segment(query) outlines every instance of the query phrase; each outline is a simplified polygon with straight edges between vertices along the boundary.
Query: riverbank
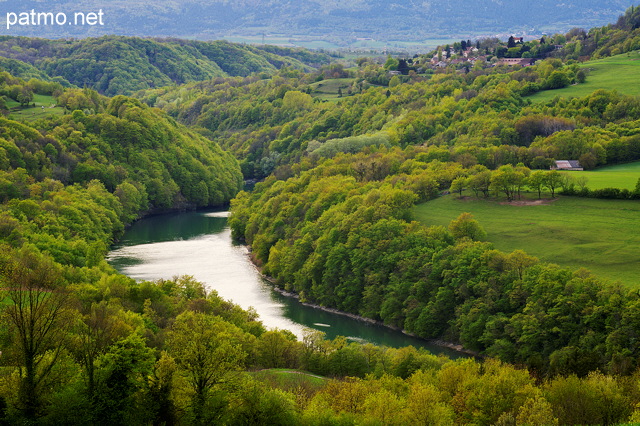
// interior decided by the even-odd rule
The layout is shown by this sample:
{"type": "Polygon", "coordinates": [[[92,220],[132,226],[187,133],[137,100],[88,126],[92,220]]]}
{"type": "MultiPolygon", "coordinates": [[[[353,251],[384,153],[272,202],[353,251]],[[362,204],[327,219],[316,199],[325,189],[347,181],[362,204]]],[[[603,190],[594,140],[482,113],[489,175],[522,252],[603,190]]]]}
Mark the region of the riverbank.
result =
{"type": "Polygon", "coordinates": [[[264,279],[271,284],[271,289],[281,295],[290,298],[296,299],[301,305],[331,313],[374,325],[381,326],[392,330],[401,332],[406,335],[418,339],[422,340],[432,345],[453,350],[461,354],[467,355],[476,358],[485,358],[480,353],[466,349],[461,345],[439,339],[425,339],[417,335],[407,332],[401,328],[385,324],[384,322],[364,317],[359,315],[338,310],[338,309],[326,307],[311,303],[300,301],[300,296],[296,293],[290,292],[278,287],[273,277],[266,276],[255,262],[252,255],[250,257],[252,261],[264,279]]]}

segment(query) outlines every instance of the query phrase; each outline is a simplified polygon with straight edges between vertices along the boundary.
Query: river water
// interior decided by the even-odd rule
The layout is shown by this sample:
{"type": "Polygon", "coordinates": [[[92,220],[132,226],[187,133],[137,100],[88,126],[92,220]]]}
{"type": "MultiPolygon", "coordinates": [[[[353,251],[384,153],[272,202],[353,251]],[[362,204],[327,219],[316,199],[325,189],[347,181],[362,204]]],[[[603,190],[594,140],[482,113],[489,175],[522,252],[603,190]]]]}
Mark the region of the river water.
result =
{"type": "Polygon", "coordinates": [[[178,275],[191,275],[224,298],[232,301],[245,309],[254,308],[267,328],[289,329],[301,339],[305,329],[311,328],[325,332],[327,339],[345,335],[349,340],[399,347],[411,345],[425,348],[436,354],[442,353],[452,357],[460,357],[459,353],[385,327],[361,321],[301,304],[295,299],[283,296],[273,290],[250,260],[247,247],[232,243],[230,230],[227,225],[227,211],[210,211],[167,214],[143,219],[133,224],[109,254],[107,260],[120,272],[137,280],[169,279],[178,275]]]}

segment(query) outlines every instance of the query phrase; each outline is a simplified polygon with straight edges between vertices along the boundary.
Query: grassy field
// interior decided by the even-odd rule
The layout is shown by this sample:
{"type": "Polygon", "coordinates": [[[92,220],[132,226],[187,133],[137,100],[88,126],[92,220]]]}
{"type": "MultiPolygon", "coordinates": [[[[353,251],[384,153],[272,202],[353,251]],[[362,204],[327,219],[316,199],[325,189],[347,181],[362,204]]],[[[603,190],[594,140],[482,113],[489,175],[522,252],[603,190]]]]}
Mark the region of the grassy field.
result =
{"type": "Polygon", "coordinates": [[[448,195],[414,207],[414,218],[428,225],[441,225],[446,226],[462,212],[471,212],[488,233],[487,239],[498,249],[507,252],[520,249],[543,260],[574,269],[585,267],[604,279],[619,281],[632,288],[640,288],[640,234],[637,230],[637,224],[640,217],[640,201],[606,200],[571,197],[563,197],[542,205],[511,205],[496,201],[479,200],[469,197],[460,199],[455,195],[448,195]]]}
{"type": "Polygon", "coordinates": [[[280,369],[267,369],[251,373],[254,378],[273,387],[288,391],[295,391],[298,389],[304,389],[308,394],[312,394],[323,388],[329,380],[324,377],[312,374],[302,370],[280,369]]]}
{"type": "Polygon", "coordinates": [[[342,97],[348,96],[348,89],[355,79],[351,78],[341,78],[339,79],[330,79],[324,80],[311,84],[312,96],[324,100],[336,101],[340,99],[338,91],[342,89],[342,97]]]}
{"type": "Polygon", "coordinates": [[[591,189],[600,189],[609,187],[616,188],[625,188],[631,190],[635,188],[637,182],[640,177],[640,162],[630,163],[600,168],[596,170],[588,171],[580,171],[564,172],[576,178],[582,176],[587,177],[588,181],[586,186],[591,189]]]}
{"type": "Polygon", "coordinates": [[[580,97],[588,95],[597,89],[616,90],[620,93],[631,95],[640,95],[640,87],[637,83],[640,78],[640,50],[604,59],[586,62],[580,67],[588,70],[589,72],[585,83],[571,86],[561,89],[542,91],[527,98],[535,102],[544,102],[552,99],[557,96],[566,97],[580,97]]]}
{"type": "Polygon", "coordinates": [[[18,102],[11,100],[7,101],[7,107],[11,110],[9,118],[16,120],[34,121],[38,119],[53,115],[64,115],[64,109],[60,107],[51,108],[51,106],[56,104],[55,99],[51,96],[40,95],[36,94],[33,99],[30,105],[35,103],[35,107],[29,106],[31,107],[21,108],[18,102]]]}

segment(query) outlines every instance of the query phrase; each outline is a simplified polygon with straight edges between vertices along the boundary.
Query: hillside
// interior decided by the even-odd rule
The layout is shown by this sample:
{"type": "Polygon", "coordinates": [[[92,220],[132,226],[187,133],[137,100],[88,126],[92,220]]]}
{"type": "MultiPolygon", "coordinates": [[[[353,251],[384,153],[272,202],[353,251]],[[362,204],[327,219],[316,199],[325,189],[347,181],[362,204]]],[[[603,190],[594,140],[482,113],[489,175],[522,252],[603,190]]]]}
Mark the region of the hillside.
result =
{"type": "Polygon", "coordinates": [[[146,39],[116,36],[76,40],[49,40],[37,38],[0,37],[0,56],[4,57],[0,66],[22,78],[58,79],[81,87],[89,87],[107,95],[130,94],[138,90],[204,80],[227,76],[247,76],[253,73],[271,74],[283,67],[311,70],[330,61],[327,55],[296,49],[246,46],[222,41],[206,42],[171,39],[146,39]]]}
{"type": "MultiPolygon", "coordinates": [[[[156,37],[161,36],[208,39],[231,35],[248,35],[281,34],[288,36],[311,36],[345,45],[366,37],[384,40],[422,40],[439,35],[465,36],[518,33],[536,34],[566,31],[574,26],[587,28],[603,25],[614,20],[634,2],[627,0],[575,0],[560,2],[548,0],[528,3],[524,14],[522,3],[485,0],[462,1],[458,0],[419,2],[408,0],[397,0],[390,4],[381,0],[352,0],[339,2],[312,0],[289,1],[267,0],[229,2],[225,0],[184,0],[152,3],[140,1],[112,2],[84,1],[80,9],[77,2],[68,0],[56,0],[46,2],[48,11],[71,13],[80,10],[86,13],[104,9],[105,26],[14,26],[9,29],[2,25],[3,34],[54,37],[78,36],[82,37],[109,34],[119,34],[156,37]]],[[[42,11],[43,3],[35,1],[21,2],[19,8],[8,2],[0,2],[0,15],[4,17],[8,11],[16,13],[33,8],[42,11]]]]}
{"type": "Polygon", "coordinates": [[[601,59],[585,62],[580,64],[580,68],[585,70],[587,76],[584,84],[575,84],[564,88],[552,90],[542,91],[527,98],[534,102],[545,102],[550,100],[557,96],[566,98],[587,96],[594,91],[600,89],[604,89],[610,91],[614,90],[621,94],[636,96],[640,95],[640,89],[636,83],[640,77],[640,51],[633,51],[627,53],[601,59]]]}

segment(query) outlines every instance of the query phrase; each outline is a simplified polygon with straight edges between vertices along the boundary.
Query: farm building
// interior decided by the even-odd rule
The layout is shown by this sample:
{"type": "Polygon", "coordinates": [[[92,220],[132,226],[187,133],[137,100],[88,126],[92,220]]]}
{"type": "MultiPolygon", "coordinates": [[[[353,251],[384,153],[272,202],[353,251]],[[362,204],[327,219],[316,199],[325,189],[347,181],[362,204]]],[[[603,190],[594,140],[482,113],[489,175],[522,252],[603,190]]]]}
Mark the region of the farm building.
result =
{"type": "Polygon", "coordinates": [[[553,170],[561,170],[578,171],[582,171],[583,169],[580,164],[579,161],[575,160],[557,160],[559,161],[555,161],[555,166],[550,167],[553,170]]]}

